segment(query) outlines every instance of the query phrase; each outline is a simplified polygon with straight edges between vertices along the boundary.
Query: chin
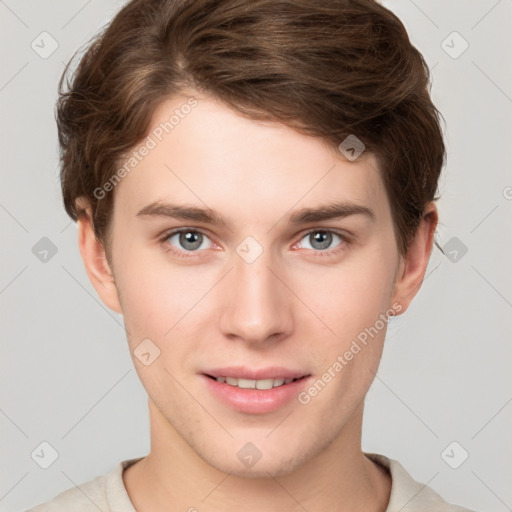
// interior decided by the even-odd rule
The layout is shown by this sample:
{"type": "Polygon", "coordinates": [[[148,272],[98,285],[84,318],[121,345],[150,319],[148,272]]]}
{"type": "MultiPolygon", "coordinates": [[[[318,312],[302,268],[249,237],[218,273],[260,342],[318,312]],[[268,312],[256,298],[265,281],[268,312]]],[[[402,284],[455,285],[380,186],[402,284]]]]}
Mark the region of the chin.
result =
{"type": "Polygon", "coordinates": [[[233,476],[248,478],[264,478],[285,476],[291,473],[306,462],[307,456],[303,450],[301,454],[293,453],[278,453],[266,454],[264,449],[257,453],[255,448],[249,444],[240,449],[237,449],[233,456],[226,458],[225,453],[229,452],[233,453],[230,448],[222,453],[211,454],[211,457],[204,457],[203,454],[199,454],[204,461],[218,470],[233,476]]]}
{"type": "Polygon", "coordinates": [[[261,478],[272,478],[285,476],[291,473],[295,469],[295,465],[285,464],[281,461],[268,461],[264,464],[260,459],[253,467],[247,468],[243,467],[243,464],[234,462],[230,464],[223,461],[214,466],[218,470],[236,477],[256,479],[261,478]]]}

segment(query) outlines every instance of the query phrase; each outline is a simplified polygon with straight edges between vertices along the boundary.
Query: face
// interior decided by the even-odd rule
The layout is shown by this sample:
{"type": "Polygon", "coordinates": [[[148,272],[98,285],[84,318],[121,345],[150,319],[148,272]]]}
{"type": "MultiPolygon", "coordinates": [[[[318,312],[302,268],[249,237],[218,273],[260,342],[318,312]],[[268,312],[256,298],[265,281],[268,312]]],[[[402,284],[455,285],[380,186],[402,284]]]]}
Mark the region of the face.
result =
{"type": "Polygon", "coordinates": [[[377,370],[389,315],[400,312],[393,289],[400,264],[389,204],[374,156],[364,153],[352,162],[317,138],[308,137],[282,125],[247,120],[211,98],[197,95],[194,108],[182,108],[188,97],[178,97],[161,104],[154,115],[145,147],[151,147],[115,188],[111,263],[135,367],[159,418],[160,434],[183,440],[203,460],[222,471],[251,476],[286,474],[318,456],[326,447],[356,429],[353,420],[377,370]],[[178,109],[182,114],[167,134],[162,127],[178,109]]]}

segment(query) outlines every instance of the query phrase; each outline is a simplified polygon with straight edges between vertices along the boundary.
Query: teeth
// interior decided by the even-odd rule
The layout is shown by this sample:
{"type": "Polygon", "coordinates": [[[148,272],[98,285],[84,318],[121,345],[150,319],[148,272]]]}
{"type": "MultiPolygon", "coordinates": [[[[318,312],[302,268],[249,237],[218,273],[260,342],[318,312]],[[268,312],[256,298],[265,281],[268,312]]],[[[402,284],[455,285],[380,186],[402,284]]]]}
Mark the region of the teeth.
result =
{"type": "Polygon", "coordinates": [[[277,387],[282,385],[284,381],[283,379],[263,379],[255,382],[255,385],[256,389],[263,390],[270,389],[273,387],[277,387]]]}
{"type": "MultiPolygon", "coordinates": [[[[283,385],[284,382],[285,384],[285,379],[274,379],[273,382],[273,387],[277,387],[283,385]]],[[[258,388],[261,389],[263,388],[258,388]]]]}
{"type": "Polygon", "coordinates": [[[245,389],[255,389],[256,387],[256,380],[244,379],[240,378],[239,380],[238,378],[238,387],[245,389]]]}
{"type": "Polygon", "coordinates": [[[216,377],[216,381],[222,383],[226,383],[233,386],[245,389],[253,389],[266,390],[281,386],[284,384],[288,384],[294,380],[292,378],[282,379],[284,378],[276,379],[265,379],[257,380],[240,378],[226,377],[216,377]]]}

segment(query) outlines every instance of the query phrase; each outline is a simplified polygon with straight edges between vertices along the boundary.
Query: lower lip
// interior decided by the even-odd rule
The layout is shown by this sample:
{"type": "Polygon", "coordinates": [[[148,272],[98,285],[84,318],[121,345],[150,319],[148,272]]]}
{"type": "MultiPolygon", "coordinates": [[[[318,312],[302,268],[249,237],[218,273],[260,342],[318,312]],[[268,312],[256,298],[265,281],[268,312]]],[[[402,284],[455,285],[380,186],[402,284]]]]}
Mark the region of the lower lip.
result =
{"type": "Polygon", "coordinates": [[[246,389],[219,382],[205,375],[202,375],[206,382],[207,387],[219,400],[235,410],[251,414],[263,414],[273,412],[284,406],[293,400],[307,384],[311,377],[304,377],[295,381],[267,390],[250,389],[246,389]]]}

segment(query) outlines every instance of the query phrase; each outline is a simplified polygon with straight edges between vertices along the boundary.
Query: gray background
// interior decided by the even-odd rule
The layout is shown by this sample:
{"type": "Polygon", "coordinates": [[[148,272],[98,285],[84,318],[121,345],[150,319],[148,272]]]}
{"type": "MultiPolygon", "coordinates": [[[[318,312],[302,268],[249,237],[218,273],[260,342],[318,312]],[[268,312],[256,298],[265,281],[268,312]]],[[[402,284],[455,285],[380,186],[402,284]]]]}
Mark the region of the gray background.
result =
{"type": "MultiPolygon", "coordinates": [[[[433,71],[433,100],[445,117],[448,160],[441,182],[439,244],[446,248],[447,257],[435,248],[423,287],[409,311],[391,324],[379,373],[368,395],[362,448],[398,459],[417,480],[427,483],[449,501],[490,512],[512,510],[512,396],[511,375],[512,241],[510,225],[512,211],[511,134],[512,104],[512,0],[453,1],[390,0],[385,2],[402,20],[433,71]]],[[[67,218],[62,207],[58,179],[57,138],[53,112],[58,78],[72,53],[106,23],[124,2],[99,0],[19,1],[0,1],[1,187],[0,191],[1,255],[0,288],[1,326],[0,511],[20,511],[50,498],[63,490],[109,472],[118,461],[149,453],[149,434],[146,396],[129,358],[121,317],[103,307],[87,278],[77,249],[75,225],[67,218]],[[50,463],[50,448],[39,445],[46,440],[58,453],[58,458],[46,470],[39,466],[50,463]],[[47,56],[55,40],[59,48],[47,56]]]]}

